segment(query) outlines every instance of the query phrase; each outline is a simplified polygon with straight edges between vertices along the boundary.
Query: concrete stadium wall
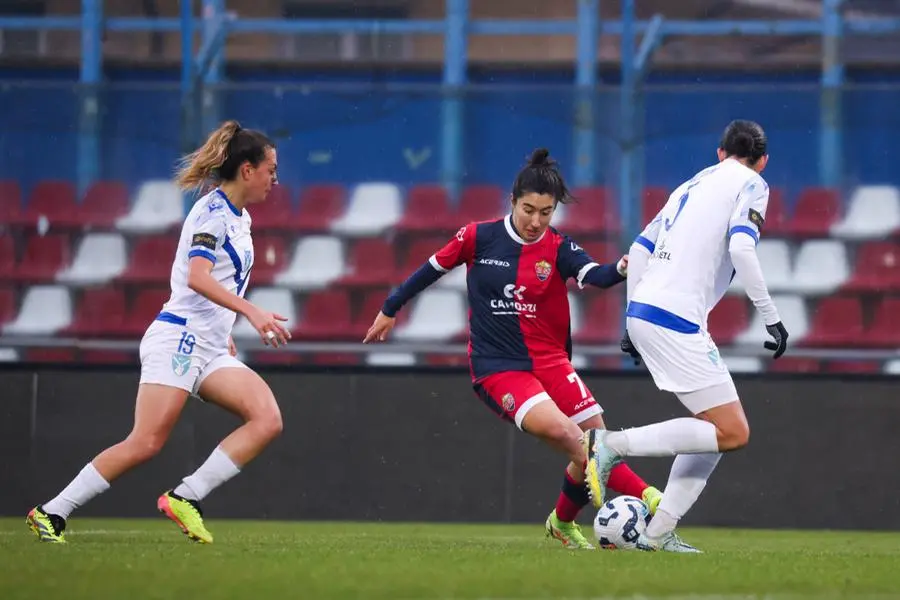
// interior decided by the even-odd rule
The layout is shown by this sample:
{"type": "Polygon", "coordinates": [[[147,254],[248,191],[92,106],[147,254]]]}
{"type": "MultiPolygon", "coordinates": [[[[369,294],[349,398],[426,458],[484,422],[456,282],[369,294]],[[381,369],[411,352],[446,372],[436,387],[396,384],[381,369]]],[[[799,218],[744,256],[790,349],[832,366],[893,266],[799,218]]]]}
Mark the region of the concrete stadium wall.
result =
{"type": "MultiPolygon", "coordinates": [[[[211,518],[321,519],[498,522],[542,522],[555,503],[565,459],[498,419],[475,399],[465,373],[361,372],[308,373],[269,371],[263,373],[278,397],[284,414],[285,434],[239,476],[211,495],[203,505],[211,518]]],[[[781,379],[767,377],[738,381],[752,428],[750,447],[725,457],[685,524],[785,528],[900,529],[900,473],[895,463],[900,453],[900,403],[891,380],[781,379]]],[[[0,407],[0,515],[22,516],[32,506],[53,496],[101,449],[120,440],[131,428],[137,371],[126,370],[101,371],[16,367],[0,370],[0,385],[5,391],[0,407]]],[[[193,400],[160,456],[115,483],[111,490],[81,510],[78,515],[138,517],[155,515],[155,497],[197,467],[237,420],[214,407],[193,400]]],[[[646,376],[585,374],[585,380],[606,409],[610,428],[638,425],[683,414],[677,400],[657,391],[646,376]]],[[[649,481],[664,488],[670,459],[633,459],[631,465],[649,481]]]]}

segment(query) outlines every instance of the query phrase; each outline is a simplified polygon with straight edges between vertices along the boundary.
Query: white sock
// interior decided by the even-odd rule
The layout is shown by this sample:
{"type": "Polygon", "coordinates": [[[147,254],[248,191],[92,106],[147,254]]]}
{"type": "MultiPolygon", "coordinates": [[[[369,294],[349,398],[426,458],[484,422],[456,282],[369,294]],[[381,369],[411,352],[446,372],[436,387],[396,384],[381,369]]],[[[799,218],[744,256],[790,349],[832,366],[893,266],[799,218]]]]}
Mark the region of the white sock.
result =
{"type": "Polygon", "coordinates": [[[674,455],[718,452],[718,446],[716,428],[712,423],[696,418],[678,418],[645,426],[612,432],[606,436],[604,444],[621,456],[670,456],[674,455]]]}
{"type": "Polygon", "coordinates": [[[221,448],[217,446],[205,462],[191,475],[183,479],[182,483],[173,492],[185,499],[198,501],[202,500],[213,490],[238,474],[240,469],[221,448]]]}
{"type": "Polygon", "coordinates": [[[90,461],[68,485],[54,498],[42,506],[45,513],[58,515],[65,519],[77,508],[85,504],[98,495],[106,491],[111,486],[95,468],[90,461]]]}
{"type": "Polygon", "coordinates": [[[681,454],[674,459],[667,484],[656,514],[648,526],[646,533],[648,537],[657,538],[670,531],[674,530],[678,522],[694,504],[705,487],[708,479],[716,467],[722,455],[721,453],[681,454]]]}

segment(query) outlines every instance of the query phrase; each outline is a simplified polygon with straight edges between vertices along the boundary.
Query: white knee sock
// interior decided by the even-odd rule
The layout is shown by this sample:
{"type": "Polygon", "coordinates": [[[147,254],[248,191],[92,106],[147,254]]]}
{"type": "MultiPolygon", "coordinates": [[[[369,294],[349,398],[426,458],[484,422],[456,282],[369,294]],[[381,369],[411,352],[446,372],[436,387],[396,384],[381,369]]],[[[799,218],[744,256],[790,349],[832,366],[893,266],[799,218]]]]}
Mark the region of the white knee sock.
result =
{"type": "Polygon", "coordinates": [[[206,461],[191,475],[183,479],[182,484],[175,488],[174,493],[186,499],[199,501],[203,499],[213,490],[238,474],[241,470],[220,447],[216,447],[206,461]]]}
{"type": "Polygon", "coordinates": [[[669,456],[673,455],[718,452],[718,447],[716,427],[712,423],[696,418],[678,418],[645,426],[612,432],[605,437],[605,445],[621,456],[669,456]]]}
{"type": "Polygon", "coordinates": [[[656,538],[675,529],[678,522],[694,504],[705,487],[708,479],[714,470],[722,455],[721,453],[681,454],[674,459],[667,484],[656,514],[648,526],[646,533],[648,537],[656,538]]]}
{"type": "Polygon", "coordinates": [[[68,486],[54,498],[42,506],[45,513],[58,515],[65,519],[77,508],[85,504],[98,495],[106,491],[111,486],[95,468],[92,463],[88,463],[79,473],[68,486]]]}

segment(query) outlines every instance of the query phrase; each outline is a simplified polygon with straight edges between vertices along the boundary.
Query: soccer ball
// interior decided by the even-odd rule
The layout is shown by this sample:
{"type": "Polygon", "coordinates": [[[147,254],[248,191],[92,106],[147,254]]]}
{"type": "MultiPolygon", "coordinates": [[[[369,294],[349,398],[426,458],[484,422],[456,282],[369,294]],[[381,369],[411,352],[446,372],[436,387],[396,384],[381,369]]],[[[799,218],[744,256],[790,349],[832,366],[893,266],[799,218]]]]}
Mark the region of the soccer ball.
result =
{"type": "Polygon", "coordinates": [[[642,500],[634,496],[620,495],[604,504],[599,510],[594,521],[594,531],[601,548],[610,549],[635,549],[640,534],[645,530],[650,518],[650,513],[648,508],[642,500]]]}

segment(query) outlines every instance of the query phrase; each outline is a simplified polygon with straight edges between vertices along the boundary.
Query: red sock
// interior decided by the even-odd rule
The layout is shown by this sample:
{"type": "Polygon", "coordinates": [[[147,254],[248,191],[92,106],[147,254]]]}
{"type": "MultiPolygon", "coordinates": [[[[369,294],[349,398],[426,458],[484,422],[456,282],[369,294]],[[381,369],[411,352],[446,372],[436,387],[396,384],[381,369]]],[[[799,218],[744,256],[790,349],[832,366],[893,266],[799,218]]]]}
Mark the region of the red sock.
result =
{"type": "Polygon", "coordinates": [[[581,509],[589,503],[589,499],[585,484],[576,482],[566,470],[565,476],[562,487],[556,506],[556,514],[558,519],[565,522],[569,522],[574,521],[581,509]]]}
{"type": "Polygon", "coordinates": [[[638,498],[642,498],[643,491],[649,486],[635,473],[631,469],[625,462],[621,462],[610,471],[607,487],[619,493],[620,494],[634,496],[638,498]]]}

